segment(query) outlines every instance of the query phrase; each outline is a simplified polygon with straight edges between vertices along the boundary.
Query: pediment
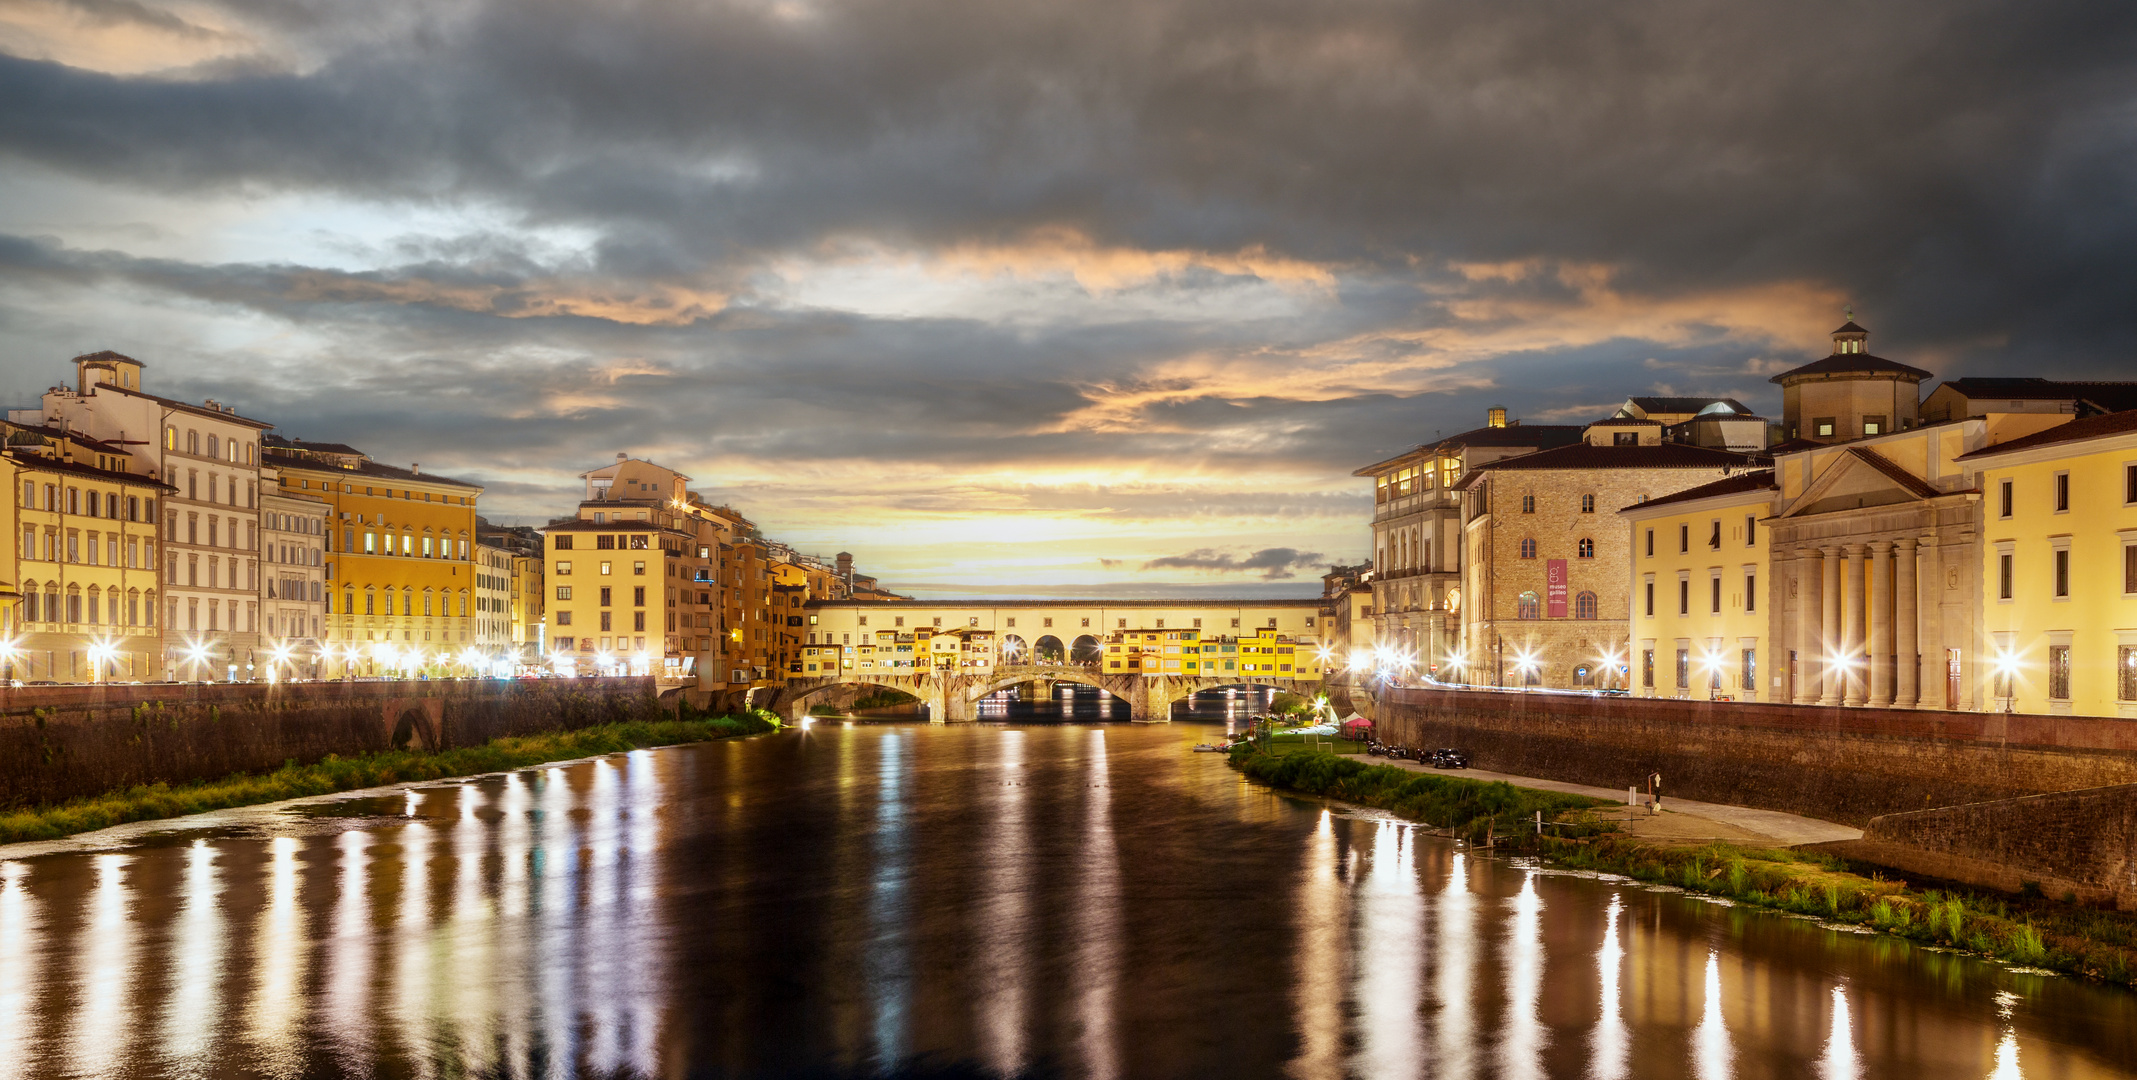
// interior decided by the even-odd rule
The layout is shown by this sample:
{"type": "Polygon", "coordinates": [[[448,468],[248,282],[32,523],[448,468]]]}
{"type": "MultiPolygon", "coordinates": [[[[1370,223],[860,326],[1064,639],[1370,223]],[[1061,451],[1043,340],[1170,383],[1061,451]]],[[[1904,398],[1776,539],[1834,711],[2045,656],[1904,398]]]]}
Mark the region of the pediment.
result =
{"type": "Polygon", "coordinates": [[[1804,492],[1777,516],[1787,518],[1885,506],[1919,504],[1943,494],[1871,449],[1856,447],[1828,459],[1824,471],[1814,478],[1804,492]]]}

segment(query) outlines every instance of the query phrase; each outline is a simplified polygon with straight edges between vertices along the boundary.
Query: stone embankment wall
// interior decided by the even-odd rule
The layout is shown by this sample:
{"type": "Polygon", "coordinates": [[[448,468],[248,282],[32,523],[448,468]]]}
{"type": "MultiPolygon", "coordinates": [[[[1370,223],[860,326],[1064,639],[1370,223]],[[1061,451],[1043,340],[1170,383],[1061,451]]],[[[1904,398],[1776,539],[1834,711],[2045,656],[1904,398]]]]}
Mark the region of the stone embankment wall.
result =
{"type": "Polygon", "coordinates": [[[1353,701],[1375,719],[1382,740],[1413,747],[1461,747],[1479,768],[1623,790],[1660,771],[1666,795],[1787,811],[1862,827],[1880,815],[2137,782],[2137,723],[2110,718],[1803,706],[1575,695],[1402,688],[1371,695],[1354,690],[1353,701]]]}
{"type": "Polygon", "coordinates": [[[2050,898],[2068,896],[2085,903],[2137,911],[2137,785],[2118,785],[1881,816],[1870,820],[1863,839],[1830,846],[1843,855],[1885,865],[1905,872],[2017,892],[2030,883],[2050,898]]]}
{"type": "Polygon", "coordinates": [[[496,737],[576,728],[604,722],[657,718],[664,711],[651,678],[551,680],[382,681],[264,684],[81,686],[0,689],[0,809],[41,804],[152,782],[180,783],[319,760],[330,754],[348,756],[402,745],[433,749],[480,744],[496,737]]]}

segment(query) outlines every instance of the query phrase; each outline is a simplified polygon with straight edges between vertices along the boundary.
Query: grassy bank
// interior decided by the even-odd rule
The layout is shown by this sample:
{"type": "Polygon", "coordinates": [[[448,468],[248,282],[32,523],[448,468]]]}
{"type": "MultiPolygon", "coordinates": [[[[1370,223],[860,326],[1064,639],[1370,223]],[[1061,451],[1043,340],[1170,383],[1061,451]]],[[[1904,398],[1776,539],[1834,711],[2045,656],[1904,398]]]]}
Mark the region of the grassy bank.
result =
{"type": "Polygon", "coordinates": [[[206,811],[399,783],[479,774],[608,753],[769,732],[780,726],[776,717],[761,710],[739,716],[707,717],[686,712],[684,719],[608,724],[569,731],[496,739],[483,745],[432,752],[396,750],[347,757],[332,756],[312,765],[290,764],[265,775],[241,774],[174,787],[163,784],[139,786],[53,806],[25,809],[0,815],[0,843],[50,839],[129,822],[177,817],[206,811]]]}
{"type": "Polygon", "coordinates": [[[1562,865],[1620,873],[1640,881],[1668,884],[1749,905],[1867,927],[1928,945],[1947,947],[2016,964],[2086,976],[2137,987],[2137,917],[2043,900],[2005,897],[1963,890],[1912,889],[1902,882],[1850,872],[1842,860],[1813,852],[1757,849],[1728,845],[1673,847],[1650,844],[1628,836],[1600,835],[1574,840],[1542,839],[1540,852],[1562,865]]]}
{"type": "Polygon", "coordinates": [[[1242,749],[1235,751],[1230,762],[1248,777],[1282,788],[1388,810],[1403,817],[1453,831],[1457,836],[1520,835],[1539,810],[1549,820],[1569,811],[1605,805],[1604,801],[1581,796],[1521,788],[1502,782],[1489,782],[1411,771],[1326,752],[1263,753],[1242,749]]]}

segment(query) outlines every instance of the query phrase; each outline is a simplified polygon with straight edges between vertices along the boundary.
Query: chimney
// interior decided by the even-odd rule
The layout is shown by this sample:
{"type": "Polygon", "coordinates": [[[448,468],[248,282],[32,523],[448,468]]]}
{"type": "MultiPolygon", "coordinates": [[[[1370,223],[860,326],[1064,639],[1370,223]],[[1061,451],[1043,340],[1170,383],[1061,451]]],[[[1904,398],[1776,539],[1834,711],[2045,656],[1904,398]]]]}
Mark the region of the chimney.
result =
{"type": "Polygon", "coordinates": [[[412,475],[420,475],[420,463],[412,463],[411,468],[412,475]]]}
{"type": "Polygon", "coordinates": [[[1507,426],[1507,410],[1504,405],[1493,406],[1488,409],[1488,426],[1494,428],[1502,428],[1507,426]]]}
{"type": "Polygon", "coordinates": [[[619,451],[616,455],[616,462],[621,463],[629,459],[627,454],[619,451]]]}

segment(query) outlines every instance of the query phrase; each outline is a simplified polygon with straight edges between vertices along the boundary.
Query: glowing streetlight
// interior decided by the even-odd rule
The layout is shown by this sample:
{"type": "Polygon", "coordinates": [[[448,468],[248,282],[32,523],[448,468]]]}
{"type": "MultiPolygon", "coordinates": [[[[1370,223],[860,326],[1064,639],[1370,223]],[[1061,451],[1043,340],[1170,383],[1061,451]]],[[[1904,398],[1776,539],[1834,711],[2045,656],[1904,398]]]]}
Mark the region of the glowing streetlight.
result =
{"type": "Polygon", "coordinates": [[[2015,677],[2020,665],[2019,657],[2007,649],[2001,649],[1993,662],[1994,670],[2003,687],[2003,695],[2006,699],[2006,713],[2014,712],[2015,696],[2015,677]]]}
{"type": "Polygon", "coordinates": [[[92,665],[92,682],[104,681],[104,666],[118,653],[112,639],[100,638],[91,643],[88,650],[88,655],[92,665]]]}
{"type": "Polygon", "coordinates": [[[212,654],[212,650],[208,644],[197,639],[188,640],[187,646],[184,652],[187,659],[194,667],[194,673],[197,679],[199,673],[199,667],[207,662],[212,654]]]}

